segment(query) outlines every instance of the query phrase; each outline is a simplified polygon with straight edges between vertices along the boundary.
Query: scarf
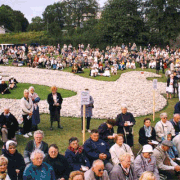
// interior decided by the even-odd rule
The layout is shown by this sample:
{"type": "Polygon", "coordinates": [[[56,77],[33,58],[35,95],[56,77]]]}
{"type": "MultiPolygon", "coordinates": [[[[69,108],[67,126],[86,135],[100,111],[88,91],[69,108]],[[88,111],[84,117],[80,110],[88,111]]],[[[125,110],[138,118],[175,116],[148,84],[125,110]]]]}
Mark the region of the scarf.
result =
{"type": "Polygon", "coordinates": [[[144,124],[145,134],[146,137],[151,137],[151,133],[152,129],[150,125],[150,127],[146,127],[144,124]]]}
{"type": "Polygon", "coordinates": [[[69,145],[68,149],[76,154],[78,153],[81,154],[83,150],[83,147],[81,146],[78,147],[77,150],[76,150],[70,146],[69,145]]]}
{"type": "Polygon", "coordinates": [[[130,172],[130,168],[125,169],[120,163],[120,165],[121,167],[124,174],[124,175],[128,177],[130,172]]]}

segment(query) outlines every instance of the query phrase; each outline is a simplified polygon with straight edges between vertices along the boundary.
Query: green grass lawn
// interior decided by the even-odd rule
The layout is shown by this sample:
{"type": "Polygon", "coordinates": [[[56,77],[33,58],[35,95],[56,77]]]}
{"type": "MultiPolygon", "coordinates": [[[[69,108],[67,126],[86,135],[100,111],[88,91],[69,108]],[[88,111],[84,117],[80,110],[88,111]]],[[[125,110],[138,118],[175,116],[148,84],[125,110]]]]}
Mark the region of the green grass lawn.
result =
{"type": "MultiPolygon", "coordinates": [[[[46,100],[48,95],[51,91],[50,87],[48,86],[39,85],[27,83],[18,83],[16,88],[12,90],[10,90],[11,94],[3,94],[5,95],[0,94],[0,98],[17,99],[21,99],[23,96],[24,89],[29,89],[30,86],[33,86],[35,88],[35,92],[39,95],[40,95],[41,100],[46,100]]],[[[63,98],[70,97],[76,95],[76,92],[70,91],[71,90],[60,89],[59,87],[58,92],[60,92],[63,98]]]]}

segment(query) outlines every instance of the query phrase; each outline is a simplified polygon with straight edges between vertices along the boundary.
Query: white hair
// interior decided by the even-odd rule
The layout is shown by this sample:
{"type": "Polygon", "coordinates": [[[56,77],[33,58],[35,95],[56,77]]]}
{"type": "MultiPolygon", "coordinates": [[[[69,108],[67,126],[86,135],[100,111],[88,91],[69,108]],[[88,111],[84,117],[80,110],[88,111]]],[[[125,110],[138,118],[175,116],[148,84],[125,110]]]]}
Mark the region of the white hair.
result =
{"type": "Polygon", "coordinates": [[[44,152],[39,149],[34,150],[31,154],[30,157],[31,161],[32,160],[34,159],[36,154],[41,154],[43,157],[44,159],[45,155],[44,152]]]}
{"type": "Polygon", "coordinates": [[[30,86],[29,88],[29,92],[32,88],[35,92],[35,88],[32,86],[30,86]]]}
{"type": "Polygon", "coordinates": [[[121,106],[121,110],[122,108],[126,108],[127,110],[127,105],[126,104],[122,104],[121,106]]]}
{"type": "Polygon", "coordinates": [[[92,167],[96,167],[97,164],[103,164],[104,166],[104,162],[102,160],[98,159],[96,160],[94,160],[92,166],[92,167]]]}
{"type": "Polygon", "coordinates": [[[166,114],[168,113],[164,112],[160,114],[160,118],[161,118],[168,115],[166,114]]]}
{"type": "Polygon", "coordinates": [[[10,110],[10,108],[6,106],[5,108],[4,106],[4,110],[10,110]]]}
{"type": "Polygon", "coordinates": [[[44,138],[44,132],[40,130],[38,130],[34,132],[34,138],[37,134],[41,134],[44,138]]]}
{"type": "Polygon", "coordinates": [[[180,116],[180,114],[177,113],[173,115],[174,118],[178,116],[180,116]]]}
{"type": "Polygon", "coordinates": [[[25,93],[27,93],[28,92],[29,94],[29,90],[25,89],[24,92],[25,93]]]}
{"type": "Polygon", "coordinates": [[[125,160],[127,158],[125,157],[130,157],[131,159],[131,154],[129,153],[125,153],[121,155],[120,156],[119,158],[120,162],[121,162],[125,160]]]}

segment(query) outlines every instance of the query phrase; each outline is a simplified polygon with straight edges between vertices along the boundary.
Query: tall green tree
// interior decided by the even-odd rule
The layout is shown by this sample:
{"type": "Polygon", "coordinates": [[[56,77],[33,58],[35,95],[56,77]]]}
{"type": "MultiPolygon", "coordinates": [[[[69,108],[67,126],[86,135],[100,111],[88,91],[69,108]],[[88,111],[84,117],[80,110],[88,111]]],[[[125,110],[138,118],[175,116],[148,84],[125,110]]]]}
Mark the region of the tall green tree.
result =
{"type": "Polygon", "coordinates": [[[42,18],[38,16],[37,16],[33,18],[32,17],[32,22],[30,23],[28,27],[28,31],[41,31],[45,29],[45,24],[42,18]]]}
{"type": "Polygon", "coordinates": [[[99,27],[100,31],[102,34],[103,41],[107,43],[113,44],[122,43],[122,42],[127,43],[132,41],[136,41],[139,39],[140,35],[143,30],[143,22],[141,16],[140,11],[138,11],[139,5],[139,0],[109,0],[106,4],[102,13],[102,17],[100,20],[99,27]]]}

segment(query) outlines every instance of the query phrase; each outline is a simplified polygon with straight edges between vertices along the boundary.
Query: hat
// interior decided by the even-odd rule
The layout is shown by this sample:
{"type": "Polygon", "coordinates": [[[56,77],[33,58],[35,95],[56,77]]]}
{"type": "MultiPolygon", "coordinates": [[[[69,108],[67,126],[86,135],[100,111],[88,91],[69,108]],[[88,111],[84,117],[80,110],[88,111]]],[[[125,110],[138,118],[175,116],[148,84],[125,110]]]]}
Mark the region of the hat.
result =
{"type": "Polygon", "coordinates": [[[147,144],[148,145],[144,145],[143,148],[142,153],[149,152],[153,152],[153,149],[151,145],[147,144]]]}
{"type": "Polygon", "coordinates": [[[172,147],[173,145],[173,143],[172,142],[167,140],[163,140],[162,143],[162,145],[169,146],[167,147],[172,147]]]}
{"type": "Polygon", "coordinates": [[[9,150],[9,146],[12,142],[13,143],[17,145],[17,143],[16,142],[12,140],[8,140],[6,143],[6,149],[9,150]]]}

